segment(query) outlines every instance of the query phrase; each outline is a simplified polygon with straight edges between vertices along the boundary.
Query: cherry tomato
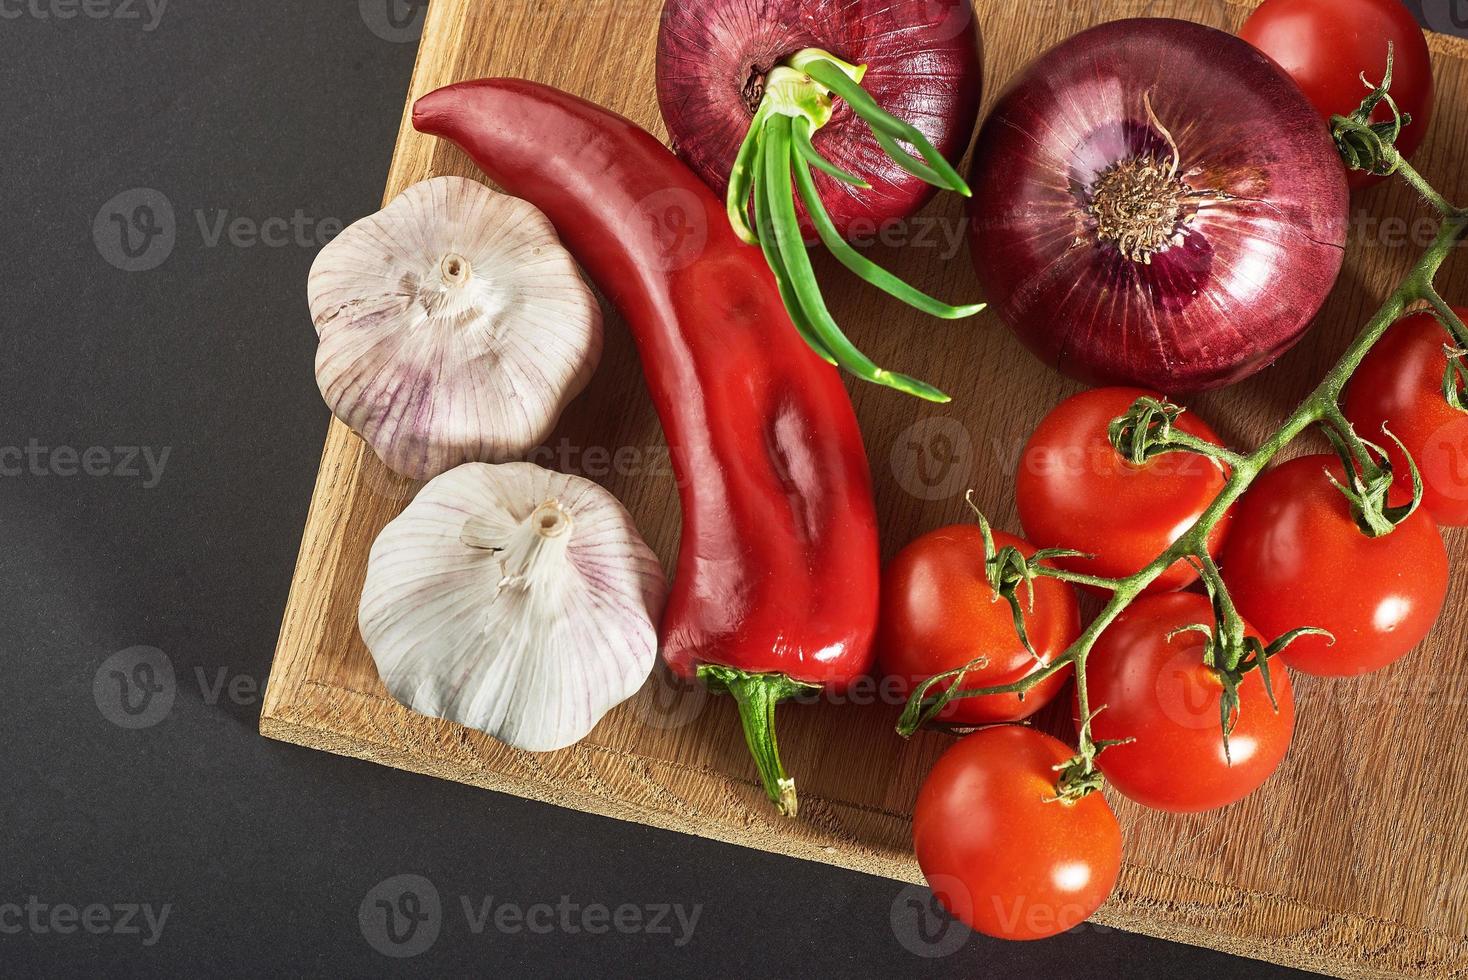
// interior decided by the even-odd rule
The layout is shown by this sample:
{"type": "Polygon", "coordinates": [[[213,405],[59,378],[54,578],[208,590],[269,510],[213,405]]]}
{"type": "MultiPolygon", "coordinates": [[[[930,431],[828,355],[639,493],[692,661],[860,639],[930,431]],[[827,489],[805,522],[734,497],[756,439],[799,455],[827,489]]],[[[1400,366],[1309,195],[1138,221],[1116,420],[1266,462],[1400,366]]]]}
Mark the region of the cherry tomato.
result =
{"type": "Polygon", "coordinates": [[[1336,456],[1316,455],[1293,459],[1262,475],[1241,502],[1222,562],[1223,575],[1241,615],[1271,639],[1301,626],[1327,629],[1336,639],[1332,646],[1325,637],[1303,636],[1280,656],[1291,667],[1311,675],[1344,676],[1374,671],[1401,658],[1425,638],[1441,611],[1447,591],[1448,561],[1441,535],[1425,511],[1420,510],[1389,535],[1372,539],[1361,532],[1351,517],[1348,501],[1325,475],[1327,468],[1339,480],[1345,471],[1336,456]]]}
{"type": "MultiPolygon", "coordinates": [[[[1387,448],[1397,479],[1396,503],[1410,501],[1412,484],[1409,464],[1394,441],[1383,430],[1383,425],[1404,443],[1417,465],[1424,484],[1423,504],[1440,526],[1468,526],[1468,414],[1449,405],[1443,387],[1448,363],[1445,348],[1452,338],[1432,314],[1423,312],[1408,317],[1392,326],[1368,355],[1352,379],[1344,409],[1361,436],[1387,448]]],[[[1458,311],[1461,316],[1468,316],[1468,309],[1458,311]]]]}
{"type": "MultiPolygon", "coordinates": [[[[1161,397],[1141,389],[1114,387],[1094,389],[1071,397],[1054,408],[1032,435],[1021,457],[1016,489],[1019,517],[1027,538],[1039,548],[1060,547],[1096,556],[1092,559],[1058,559],[1057,566],[1109,578],[1125,577],[1145,567],[1195,524],[1224,488],[1228,473],[1212,460],[1194,453],[1178,452],[1158,456],[1136,467],[1115,451],[1108,438],[1108,425],[1141,397],[1161,397]]],[[[1151,585],[1149,593],[1181,589],[1197,579],[1197,570],[1181,559],[1151,585]]],[[[1222,444],[1208,424],[1189,412],[1179,417],[1176,428],[1198,438],[1222,444]]],[[[1226,518],[1209,535],[1210,552],[1217,554],[1229,525],[1226,518]]]]}
{"type": "MultiPolygon", "coordinates": [[[[1268,0],[1247,19],[1239,36],[1274,58],[1297,83],[1325,119],[1354,112],[1368,93],[1361,74],[1374,85],[1384,79],[1389,41],[1394,48],[1392,95],[1402,112],[1411,115],[1412,121],[1402,132],[1396,146],[1405,157],[1412,157],[1427,133],[1434,105],[1434,84],[1430,56],[1424,33],[1402,0],[1268,0]]],[[[1364,187],[1381,180],[1358,171],[1349,174],[1352,187],[1364,187]]],[[[1373,123],[1391,121],[1390,109],[1383,103],[1372,116],[1373,123]]]]}
{"type": "Polygon", "coordinates": [[[1095,792],[1076,802],[1056,801],[1056,769],[1075,754],[1061,741],[1026,727],[1004,726],[982,730],[959,741],[938,760],[919,793],[914,813],[914,841],[917,858],[931,889],[951,914],[986,936],[1016,940],[1042,939],[1067,931],[1090,917],[1110,895],[1119,874],[1122,849],[1120,828],[1104,796],[1095,792]]]}
{"type": "Polygon", "coordinates": [[[1286,754],[1293,732],[1295,713],[1290,679],[1282,663],[1271,662],[1271,684],[1279,706],[1276,713],[1260,672],[1250,671],[1239,686],[1240,708],[1225,752],[1219,706],[1225,688],[1217,673],[1203,662],[1205,638],[1197,632],[1174,633],[1191,625],[1213,623],[1211,604],[1203,595],[1189,592],[1143,597],[1132,604],[1104,631],[1087,660],[1088,694],[1093,710],[1103,707],[1092,721],[1093,738],[1107,740],[1132,738],[1134,742],[1105,748],[1097,758],[1104,775],[1120,793],[1146,806],[1174,812],[1198,812],[1228,805],[1252,793],[1272,775],[1286,754]]]}
{"type": "MultiPolygon", "coordinates": [[[[963,688],[973,689],[1010,684],[1041,668],[1016,633],[1011,604],[997,596],[987,580],[983,536],[976,526],[957,525],[927,533],[904,548],[885,570],[882,583],[878,654],[882,674],[894,678],[907,693],[926,678],[961,667],[982,655],[989,663],[964,675],[963,688]]],[[[1036,578],[1032,607],[1025,586],[1019,588],[1026,633],[1042,663],[1048,663],[1065,651],[1081,632],[1079,607],[1073,588],[1052,578],[1036,578]]],[[[1023,720],[1053,699],[1071,674],[1066,667],[1030,689],[1022,700],[1016,694],[954,699],[938,719],[971,725],[1023,720]]],[[[993,535],[998,549],[1015,546],[1028,558],[1035,549],[1017,537],[996,530],[993,535]]]]}

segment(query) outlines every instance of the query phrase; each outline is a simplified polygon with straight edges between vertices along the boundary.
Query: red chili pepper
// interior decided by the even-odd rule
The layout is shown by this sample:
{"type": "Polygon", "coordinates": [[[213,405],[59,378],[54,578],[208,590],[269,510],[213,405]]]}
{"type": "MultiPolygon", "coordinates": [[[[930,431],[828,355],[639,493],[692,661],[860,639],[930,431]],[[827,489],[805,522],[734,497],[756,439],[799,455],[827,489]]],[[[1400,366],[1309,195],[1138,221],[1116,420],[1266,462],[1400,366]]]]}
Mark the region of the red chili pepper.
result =
{"type": "Polygon", "coordinates": [[[795,815],[796,795],[779,759],[773,723],[777,701],[818,686],[839,691],[869,671],[878,604],[879,562],[870,472],[857,423],[839,373],[810,349],[793,326],[760,250],[743,244],[731,230],[723,203],[655,137],[621,117],[567,93],[523,80],[490,79],[448,86],[421,99],[413,109],[416,129],[457,142],[504,191],[532,202],[549,216],[567,246],[629,323],[667,439],[680,489],[684,523],[677,572],[661,631],[663,655],[674,672],[733,694],[765,788],[784,813],[795,815]]]}

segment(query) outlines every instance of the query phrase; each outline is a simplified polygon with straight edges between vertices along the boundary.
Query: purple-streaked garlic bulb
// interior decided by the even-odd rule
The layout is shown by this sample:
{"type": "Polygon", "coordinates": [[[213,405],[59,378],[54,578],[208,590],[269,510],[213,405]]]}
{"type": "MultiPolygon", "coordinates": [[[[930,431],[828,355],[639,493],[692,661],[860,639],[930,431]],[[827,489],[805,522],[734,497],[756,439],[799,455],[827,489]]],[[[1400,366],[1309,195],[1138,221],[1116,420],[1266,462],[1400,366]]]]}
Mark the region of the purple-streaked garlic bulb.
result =
{"type": "Polygon", "coordinates": [[[322,394],[335,415],[362,436],[391,470],[415,479],[428,479],[464,462],[501,462],[523,458],[549,437],[566,405],[585,388],[599,360],[603,341],[601,309],[545,215],[528,202],[497,193],[472,179],[439,177],[411,186],[380,212],[356,222],[321,251],[310,273],[309,303],[320,341],[315,369],[322,394]]]}
{"type": "Polygon", "coordinates": [[[390,694],[413,710],[481,730],[514,747],[532,751],[558,750],[583,739],[608,711],[637,692],[652,671],[657,651],[657,625],[669,590],[664,571],[621,504],[598,484],[524,463],[493,465],[465,464],[430,481],[399,517],[386,527],[372,547],[359,613],[359,628],[390,694]]]}

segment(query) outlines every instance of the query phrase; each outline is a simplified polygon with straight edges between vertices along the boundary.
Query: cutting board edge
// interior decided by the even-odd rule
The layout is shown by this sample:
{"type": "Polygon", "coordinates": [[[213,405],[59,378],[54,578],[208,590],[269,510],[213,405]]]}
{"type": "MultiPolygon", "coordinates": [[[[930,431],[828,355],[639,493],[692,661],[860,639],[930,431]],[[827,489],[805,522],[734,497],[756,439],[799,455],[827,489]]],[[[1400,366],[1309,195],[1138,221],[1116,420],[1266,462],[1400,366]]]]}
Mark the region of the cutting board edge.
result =
{"type": "MultiPolygon", "coordinates": [[[[1452,939],[1361,916],[1311,908],[1293,899],[1180,876],[1164,870],[1125,865],[1117,894],[1091,919],[1091,924],[1352,980],[1434,975],[1422,971],[1440,968],[1439,977],[1468,976],[1468,953],[1455,958],[1449,952],[1452,939]],[[1194,904],[1193,922],[1158,918],[1158,898],[1135,896],[1138,879],[1148,878],[1154,890],[1177,894],[1176,905],[1194,904]],[[1339,954],[1367,946],[1390,951],[1402,969],[1387,969],[1339,954]],[[1248,935],[1208,932],[1207,923],[1223,909],[1237,925],[1249,923],[1248,935]],[[1299,924],[1292,935],[1281,935],[1280,922],[1293,917],[1299,924]],[[1308,946],[1299,940],[1308,936],[1315,941],[1308,946]]],[[[867,857],[794,838],[762,834],[731,824],[688,821],[672,811],[638,807],[599,794],[578,792],[574,782],[551,794],[544,783],[484,767],[456,769],[451,761],[433,760],[388,741],[371,739],[335,723],[340,714],[320,711],[316,702],[306,701],[292,708],[278,704],[261,718],[260,734],[271,739],[434,778],[444,778],[494,792],[579,812],[907,883],[922,883],[923,877],[911,853],[867,857]]],[[[733,794],[758,795],[758,786],[710,771],[703,776],[723,782],[733,794]]],[[[807,810],[843,806],[829,801],[807,796],[807,810]]],[[[628,760],[644,766],[660,761],[626,754],[628,760]]]]}

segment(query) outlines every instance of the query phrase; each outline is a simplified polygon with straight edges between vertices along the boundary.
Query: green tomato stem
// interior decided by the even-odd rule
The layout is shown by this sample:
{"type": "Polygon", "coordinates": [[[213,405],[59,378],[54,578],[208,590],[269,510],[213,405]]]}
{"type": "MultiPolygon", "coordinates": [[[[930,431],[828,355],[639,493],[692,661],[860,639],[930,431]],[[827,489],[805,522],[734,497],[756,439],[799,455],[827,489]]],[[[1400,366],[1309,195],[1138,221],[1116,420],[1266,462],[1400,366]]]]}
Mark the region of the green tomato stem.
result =
{"type": "Polygon", "coordinates": [[[1424,177],[1392,148],[1392,152],[1396,155],[1395,171],[1435,209],[1446,218],[1462,217],[1466,210],[1452,204],[1431,186],[1424,177]]]}
{"type": "Polygon", "coordinates": [[[1047,565],[1039,565],[1032,568],[1036,575],[1047,577],[1072,584],[1081,585],[1110,592],[1116,591],[1123,583],[1123,579],[1093,575],[1047,565]]]}
{"type": "Polygon", "coordinates": [[[1169,438],[1169,442],[1183,450],[1210,458],[1231,468],[1235,468],[1246,460],[1246,456],[1233,450],[1193,436],[1185,432],[1175,430],[1169,438]]]}
{"type": "MultiPolygon", "coordinates": [[[[951,697],[979,697],[996,694],[1022,694],[1067,664],[1075,665],[1076,691],[1081,727],[1078,763],[1065,777],[1073,781],[1090,776],[1098,747],[1091,733],[1091,711],[1086,680],[1086,660],[1100,636],[1146,588],[1177,561],[1195,559],[1215,571],[1207,546],[1211,532],[1277,455],[1311,426],[1334,419],[1339,413],[1339,400],[1349,379],[1388,329],[1414,304],[1426,302],[1437,308],[1446,307],[1432,285],[1438,272],[1457,246],[1468,237],[1468,211],[1447,205],[1441,209],[1445,217],[1437,236],[1402,283],[1380,307],[1330,372],[1267,440],[1249,455],[1235,454],[1225,460],[1232,469],[1222,491],[1192,527],[1143,569],[1121,580],[1090,580],[1043,566],[1036,569],[1037,574],[1109,588],[1113,594],[1096,617],[1069,648],[1044,669],[1016,683],[958,692],[951,697]]],[[[1420,190],[1427,184],[1403,161],[1397,170],[1420,190]]]]}
{"type": "Polygon", "coordinates": [[[1459,347],[1468,349],[1468,328],[1456,312],[1441,296],[1434,287],[1429,289],[1425,298],[1459,347]]]}

